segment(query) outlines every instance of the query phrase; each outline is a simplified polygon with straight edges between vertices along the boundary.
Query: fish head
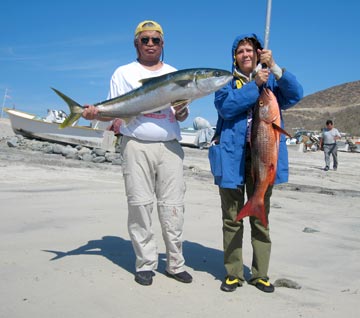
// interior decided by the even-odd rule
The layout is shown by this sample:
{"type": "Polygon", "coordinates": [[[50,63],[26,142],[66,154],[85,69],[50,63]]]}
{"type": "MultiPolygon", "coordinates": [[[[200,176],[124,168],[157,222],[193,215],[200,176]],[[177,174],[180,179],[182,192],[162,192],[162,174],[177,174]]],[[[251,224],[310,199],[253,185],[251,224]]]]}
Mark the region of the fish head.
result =
{"type": "Polygon", "coordinates": [[[258,110],[259,118],[259,119],[268,123],[272,123],[276,121],[280,118],[280,112],[277,100],[275,96],[271,90],[267,88],[263,88],[262,92],[259,97],[257,103],[256,109],[258,110]]]}
{"type": "Polygon", "coordinates": [[[218,90],[224,86],[232,80],[233,76],[231,72],[225,70],[204,68],[205,69],[197,69],[194,73],[194,80],[199,91],[206,95],[210,94],[218,90]]]}

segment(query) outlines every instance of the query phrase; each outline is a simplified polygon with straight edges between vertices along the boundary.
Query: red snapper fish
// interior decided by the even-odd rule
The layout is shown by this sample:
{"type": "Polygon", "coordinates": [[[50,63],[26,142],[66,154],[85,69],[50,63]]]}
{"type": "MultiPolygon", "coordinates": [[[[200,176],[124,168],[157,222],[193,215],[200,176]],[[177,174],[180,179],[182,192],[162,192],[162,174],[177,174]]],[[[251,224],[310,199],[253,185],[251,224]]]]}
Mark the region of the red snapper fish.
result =
{"type": "Polygon", "coordinates": [[[251,155],[252,161],[251,166],[251,170],[254,182],[254,193],[248,200],[244,206],[239,212],[236,218],[236,222],[247,216],[254,216],[259,219],[264,226],[268,227],[268,220],[265,209],[264,198],[266,192],[269,186],[274,184],[276,175],[278,155],[279,151],[280,134],[284,133],[288,135],[280,126],[280,112],[277,100],[275,96],[271,90],[263,87],[263,91],[259,97],[253,113],[251,132],[251,155]]]}

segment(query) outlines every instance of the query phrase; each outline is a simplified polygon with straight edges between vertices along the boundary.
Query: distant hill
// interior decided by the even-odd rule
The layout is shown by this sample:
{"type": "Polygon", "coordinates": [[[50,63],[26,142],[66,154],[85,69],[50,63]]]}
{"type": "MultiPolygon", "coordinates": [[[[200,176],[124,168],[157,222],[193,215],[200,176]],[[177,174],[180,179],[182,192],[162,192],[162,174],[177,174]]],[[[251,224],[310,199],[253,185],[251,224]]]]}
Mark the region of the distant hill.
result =
{"type": "Polygon", "coordinates": [[[340,132],[349,134],[353,136],[360,136],[360,81],[356,81],[332,87],[304,97],[299,103],[292,108],[283,112],[285,124],[285,128],[291,135],[296,128],[303,128],[307,130],[315,130],[320,131],[324,127],[327,119],[333,120],[335,126],[340,132]]]}

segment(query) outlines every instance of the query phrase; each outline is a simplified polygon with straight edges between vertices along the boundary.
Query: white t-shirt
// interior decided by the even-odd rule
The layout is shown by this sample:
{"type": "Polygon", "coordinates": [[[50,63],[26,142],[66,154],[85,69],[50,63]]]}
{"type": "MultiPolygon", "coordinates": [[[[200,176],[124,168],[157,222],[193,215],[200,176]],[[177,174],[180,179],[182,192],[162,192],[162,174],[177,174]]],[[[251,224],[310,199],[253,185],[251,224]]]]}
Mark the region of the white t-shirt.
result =
{"type": "Polygon", "coordinates": [[[332,144],[336,143],[335,137],[341,137],[341,135],[337,129],[335,128],[330,129],[332,130],[327,130],[323,132],[323,144],[332,144]]]}
{"type": "MultiPolygon", "coordinates": [[[[176,139],[179,140],[181,139],[179,124],[175,117],[173,109],[169,103],[169,107],[160,111],[143,115],[139,115],[126,124],[123,120],[119,131],[124,135],[147,141],[167,141],[176,139]]],[[[143,79],[160,76],[177,70],[169,65],[164,63],[160,70],[152,71],[145,68],[139,63],[136,61],[125,65],[121,66],[115,70],[110,82],[110,90],[108,98],[115,98],[141,86],[140,80],[143,79]]]]}

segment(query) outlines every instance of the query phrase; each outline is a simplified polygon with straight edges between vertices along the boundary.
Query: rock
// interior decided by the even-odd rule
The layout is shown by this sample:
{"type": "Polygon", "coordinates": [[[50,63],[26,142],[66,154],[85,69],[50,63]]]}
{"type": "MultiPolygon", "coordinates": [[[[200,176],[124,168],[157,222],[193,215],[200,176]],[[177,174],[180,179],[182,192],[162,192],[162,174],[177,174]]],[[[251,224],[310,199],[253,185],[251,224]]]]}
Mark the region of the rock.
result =
{"type": "Polygon", "coordinates": [[[116,160],[117,161],[122,161],[121,155],[118,153],[113,153],[107,152],[105,155],[106,160],[110,162],[112,162],[116,160]]]}
{"type": "Polygon", "coordinates": [[[63,146],[59,144],[54,144],[53,151],[53,153],[58,154],[62,154],[63,152],[64,146],[63,146]]]}
{"type": "Polygon", "coordinates": [[[306,226],[303,230],[304,233],[315,233],[320,231],[307,227],[306,226]]]}
{"type": "Polygon", "coordinates": [[[89,148],[85,147],[78,147],[77,145],[76,149],[78,150],[78,155],[81,156],[85,155],[86,154],[91,154],[91,150],[89,148]]]}
{"type": "Polygon", "coordinates": [[[75,148],[70,147],[72,146],[67,146],[62,149],[62,155],[66,157],[67,158],[74,158],[78,159],[78,150],[75,148]]]}
{"type": "Polygon", "coordinates": [[[84,154],[78,158],[81,159],[86,162],[92,162],[93,158],[94,158],[92,154],[90,153],[86,153],[84,154]]]}
{"type": "Polygon", "coordinates": [[[106,150],[98,148],[96,148],[91,151],[95,154],[97,155],[95,156],[105,156],[106,150]]]}
{"type": "Polygon", "coordinates": [[[296,282],[292,280],[284,278],[279,278],[281,279],[277,279],[274,283],[274,286],[277,287],[283,287],[295,289],[301,289],[301,285],[300,285],[296,282]]]}
{"type": "Polygon", "coordinates": [[[94,157],[92,160],[92,162],[99,163],[107,162],[106,161],[106,160],[105,156],[96,156],[98,157],[94,157]]]}
{"type": "Polygon", "coordinates": [[[8,140],[7,141],[7,145],[12,148],[17,147],[18,145],[17,138],[12,138],[8,140]]]}

